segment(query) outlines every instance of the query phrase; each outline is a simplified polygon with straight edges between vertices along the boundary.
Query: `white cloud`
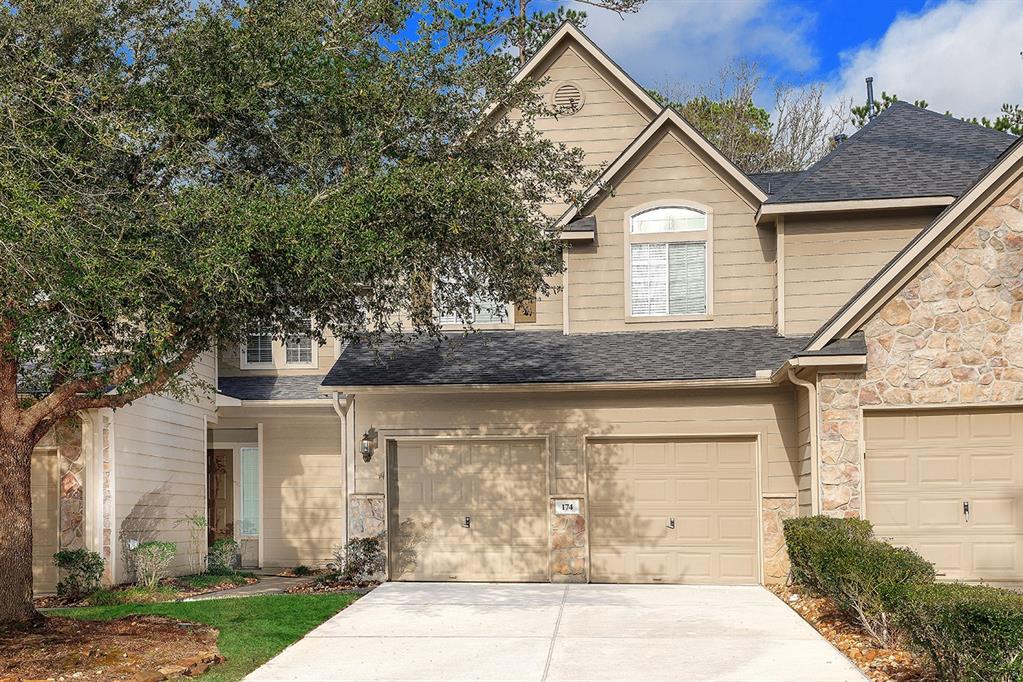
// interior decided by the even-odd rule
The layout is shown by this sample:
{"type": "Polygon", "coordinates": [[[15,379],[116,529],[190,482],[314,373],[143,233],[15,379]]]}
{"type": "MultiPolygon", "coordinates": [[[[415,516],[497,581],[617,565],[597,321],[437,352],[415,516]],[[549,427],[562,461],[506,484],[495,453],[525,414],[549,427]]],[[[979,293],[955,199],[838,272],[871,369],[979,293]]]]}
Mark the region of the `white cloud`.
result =
{"type": "Polygon", "coordinates": [[[900,15],[877,42],[860,46],[841,55],[841,69],[829,88],[832,101],[853,99],[857,104],[865,101],[865,77],[874,76],[875,97],[879,97],[882,90],[908,101],[925,99],[931,109],[942,112],[947,110],[959,116],[993,116],[1004,102],[1023,103],[1023,0],[983,0],[976,2],[948,1],[925,8],[921,13],[900,15]]]}
{"type": "Polygon", "coordinates": [[[655,86],[671,82],[703,83],[714,78],[725,65],[737,58],[765,58],[781,69],[802,73],[815,69],[817,58],[805,35],[812,24],[812,16],[800,10],[786,7],[773,0],[729,0],[718,2],[691,2],[687,0],[648,0],[636,14],[625,15],[624,21],[613,13],[578,3],[570,3],[574,8],[587,13],[586,33],[632,76],[645,86],[655,86]]]}

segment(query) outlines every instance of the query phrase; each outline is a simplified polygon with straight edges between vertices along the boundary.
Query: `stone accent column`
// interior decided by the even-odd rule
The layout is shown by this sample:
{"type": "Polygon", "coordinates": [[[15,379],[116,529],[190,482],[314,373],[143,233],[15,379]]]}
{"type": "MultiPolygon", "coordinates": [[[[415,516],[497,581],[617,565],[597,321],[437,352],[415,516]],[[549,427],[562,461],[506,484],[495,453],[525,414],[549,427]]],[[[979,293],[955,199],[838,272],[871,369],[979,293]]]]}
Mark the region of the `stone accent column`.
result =
{"type": "MultiPolygon", "coordinates": [[[[386,535],[386,503],[385,496],[381,493],[353,493],[348,496],[347,524],[349,540],[370,537],[379,537],[385,556],[389,556],[388,547],[388,539],[386,535]]],[[[390,561],[385,570],[385,579],[390,577],[390,561]]],[[[401,529],[394,529],[399,535],[398,543],[401,543],[401,529]]],[[[392,559],[400,562],[402,557],[392,559]]],[[[395,549],[400,552],[400,547],[395,549]]]]}
{"type": "Polygon", "coordinates": [[[762,500],[763,552],[763,565],[764,581],[767,585],[784,583],[788,576],[790,565],[786,549],[783,528],[783,520],[798,516],[798,503],[795,495],[765,495],[762,500]]]}
{"type": "Polygon", "coordinates": [[[85,466],[82,444],[82,420],[76,415],[63,421],[54,428],[54,435],[59,457],[60,513],[60,532],[59,545],[61,549],[79,549],[85,546],[85,466]]]}
{"type": "Polygon", "coordinates": [[[587,580],[587,544],[585,499],[581,496],[564,495],[558,498],[578,499],[580,506],[579,513],[562,515],[554,513],[555,498],[550,499],[551,539],[551,581],[561,583],[581,583],[587,580]]]}

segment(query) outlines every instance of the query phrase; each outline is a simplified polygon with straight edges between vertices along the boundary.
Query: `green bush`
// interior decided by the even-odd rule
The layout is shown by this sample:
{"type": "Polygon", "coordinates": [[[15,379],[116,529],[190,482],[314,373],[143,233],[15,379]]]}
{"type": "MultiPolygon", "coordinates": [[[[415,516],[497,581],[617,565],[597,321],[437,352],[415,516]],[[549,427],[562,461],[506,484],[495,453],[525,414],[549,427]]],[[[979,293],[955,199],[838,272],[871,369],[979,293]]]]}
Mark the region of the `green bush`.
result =
{"type": "Polygon", "coordinates": [[[231,575],[235,570],[237,556],[239,552],[239,543],[230,538],[226,538],[215,541],[208,550],[207,571],[214,575],[231,575]]]}
{"type": "Polygon", "coordinates": [[[898,622],[913,644],[930,658],[940,679],[952,682],[1003,682],[1023,680],[1023,595],[991,587],[953,583],[914,586],[898,611],[898,622]]]}
{"type": "Polygon", "coordinates": [[[99,588],[104,570],[104,562],[100,554],[84,549],[58,551],[53,556],[54,563],[63,574],[56,587],[57,596],[75,601],[82,599],[99,588]]]}
{"type": "Polygon", "coordinates": [[[326,566],[331,573],[320,577],[319,582],[333,584],[337,583],[354,585],[369,581],[384,571],[386,564],[386,558],[383,551],[381,537],[352,538],[345,546],[338,546],[333,549],[333,561],[326,566]]]}
{"type": "Polygon", "coordinates": [[[872,539],[869,521],[810,517],[785,521],[785,529],[795,580],[818,594],[831,598],[841,610],[856,618],[866,631],[883,646],[890,646],[896,636],[894,615],[906,598],[907,591],[913,586],[933,582],[935,575],[932,565],[912,550],[897,547],[872,539]]]}
{"type": "Polygon", "coordinates": [[[292,574],[297,577],[301,577],[311,575],[313,572],[311,568],[305,565],[298,565],[292,569],[292,574]]]}
{"type": "Polygon", "coordinates": [[[176,554],[177,548],[173,542],[148,541],[140,544],[131,551],[136,580],[139,585],[146,588],[155,588],[161,579],[166,576],[168,569],[176,554]]]}
{"type": "Polygon", "coordinates": [[[811,516],[793,518],[784,520],[784,534],[794,582],[822,594],[827,594],[828,587],[820,582],[821,578],[827,575],[832,553],[840,551],[849,541],[864,541],[872,539],[872,525],[867,520],[836,518],[821,516],[811,516]]]}

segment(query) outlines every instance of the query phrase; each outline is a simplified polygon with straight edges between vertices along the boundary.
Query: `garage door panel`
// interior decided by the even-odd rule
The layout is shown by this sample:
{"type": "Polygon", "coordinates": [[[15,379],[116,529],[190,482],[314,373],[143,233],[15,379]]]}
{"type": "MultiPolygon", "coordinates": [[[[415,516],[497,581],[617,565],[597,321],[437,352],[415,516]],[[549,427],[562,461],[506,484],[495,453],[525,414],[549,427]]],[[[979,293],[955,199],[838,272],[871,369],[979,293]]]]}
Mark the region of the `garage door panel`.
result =
{"type": "Polygon", "coordinates": [[[390,497],[393,526],[406,529],[398,543],[402,547],[391,556],[392,578],[400,580],[466,580],[521,581],[546,580],[548,557],[546,450],[542,441],[470,441],[400,442],[394,457],[390,497]]]}
{"type": "Polygon", "coordinates": [[[1019,581],[1023,578],[1023,421],[1023,410],[1016,409],[969,409],[868,413],[866,417],[865,480],[866,511],[879,536],[890,538],[893,543],[917,548],[948,579],[1019,581]],[[969,519],[963,512],[963,501],[969,502],[969,519]]]}
{"type": "Polygon", "coordinates": [[[591,577],[595,582],[756,583],[757,532],[755,442],[749,439],[678,438],[634,441],[595,442],[588,445],[588,477],[591,577]],[[675,528],[669,528],[671,519],[675,520],[675,528]]]}

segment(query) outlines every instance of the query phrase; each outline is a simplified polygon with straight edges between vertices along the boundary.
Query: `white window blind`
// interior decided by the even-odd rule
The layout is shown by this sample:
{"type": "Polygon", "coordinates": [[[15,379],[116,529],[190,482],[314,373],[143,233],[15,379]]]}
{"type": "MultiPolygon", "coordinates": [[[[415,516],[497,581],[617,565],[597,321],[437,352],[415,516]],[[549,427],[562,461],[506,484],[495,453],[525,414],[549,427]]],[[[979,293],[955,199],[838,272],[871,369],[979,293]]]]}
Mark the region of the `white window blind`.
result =
{"type": "MultiPolygon", "coordinates": [[[[310,333],[289,336],[286,340],[285,347],[286,364],[310,364],[313,360],[313,356],[312,339],[310,333]]],[[[312,322],[311,318],[302,318],[299,322],[307,329],[311,329],[312,322]]]]}
{"type": "Polygon", "coordinates": [[[479,297],[474,297],[471,307],[470,319],[466,320],[456,314],[438,315],[438,322],[443,325],[460,325],[465,323],[478,324],[497,323],[506,321],[505,304],[492,301],[479,297]]]}
{"type": "Polygon", "coordinates": [[[683,315],[702,314],[706,312],[706,242],[670,242],[666,243],[640,243],[631,245],[631,315],[636,316],[683,315]]]}
{"type": "Polygon", "coordinates": [[[272,336],[260,325],[254,325],[249,331],[246,338],[245,351],[245,359],[248,364],[268,364],[273,362],[272,351],[272,336]]]}
{"type": "Polygon", "coordinates": [[[259,536],[259,498],[260,494],[259,477],[259,448],[244,447],[240,449],[241,487],[241,513],[240,534],[246,536],[259,536]]]}

